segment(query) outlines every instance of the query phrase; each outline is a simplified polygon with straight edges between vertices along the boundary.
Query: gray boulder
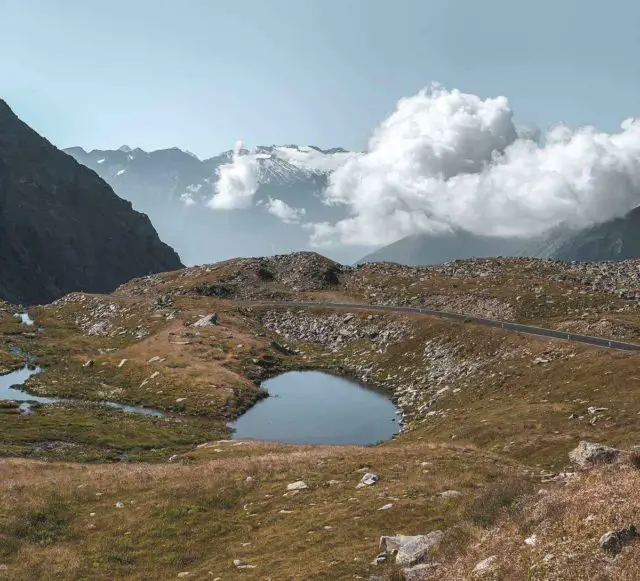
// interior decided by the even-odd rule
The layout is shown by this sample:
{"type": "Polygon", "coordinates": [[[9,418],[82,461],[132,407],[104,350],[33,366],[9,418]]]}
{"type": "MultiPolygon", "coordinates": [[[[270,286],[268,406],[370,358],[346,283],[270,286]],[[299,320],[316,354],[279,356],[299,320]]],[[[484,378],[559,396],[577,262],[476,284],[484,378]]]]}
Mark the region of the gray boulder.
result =
{"type": "Polygon", "coordinates": [[[403,535],[390,537],[391,536],[382,536],[380,540],[380,552],[387,554],[395,554],[395,563],[402,567],[408,567],[425,561],[432,549],[438,545],[444,535],[442,531],[437,530],[424,535],[407,536],[403,535]]]}
{"type": "Polygon", "coordinates": [[[194,327],[206,327],[216,325],[218,324],[218,316],[217,312],[212,314],[209,314],[203,317],[191,325],[194,327]]]}
{"type": "Polygon", "coordinates": [[[618,449],[601,444],[581,441],[577,447],[569,453],[569,459],[582,469],[590,468],[596,465],[608,464],[614,462],[617,458],[620,452],[618,449]]]}
{"type": "Polygon", "coordinates": [[[640,537],[634,525],[629,525],[631,526],[615,531],[610,531],[601,536],[599,543],[602,548],[609,553],[616,555],[620,553],[627,543],[638,540],[640,537]]]}

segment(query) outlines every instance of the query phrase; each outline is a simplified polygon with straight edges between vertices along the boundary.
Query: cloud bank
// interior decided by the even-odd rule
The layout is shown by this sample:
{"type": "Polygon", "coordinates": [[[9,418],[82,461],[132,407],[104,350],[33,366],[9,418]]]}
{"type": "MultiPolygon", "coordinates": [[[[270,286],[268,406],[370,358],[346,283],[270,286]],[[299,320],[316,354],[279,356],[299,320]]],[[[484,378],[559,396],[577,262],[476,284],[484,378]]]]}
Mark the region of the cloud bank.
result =
{"type": "Polygon", "coordinates": [[[208,203],[209,207],[216,210],[226,210],[241,209],[251,207],[254,195],[258,189],[259,165],[255,155],[243,154],[243,143],[239,140],[235,145],[231,163],[222,165],[218,169],[218,178],[215,188],[215,193],[208,203]]]}
{"type": "Polygon", "coordinates": [[[311,243],[317,246],[353,245],[372,246],[387,244],[411,234],[448,232],[460,229],[483,235],[531,237],[543,233],[562,223],[578,229],[623,215],[640,204],[640,120],[626,119],[618,132],[605,133],[588,126],[574,129],[560,124],[542,135],[536,128],[517,129],[507,97],[486,98],[434,86],[399,101],[394,112],[376,128],[364,153],[333,150],[325,152],[312,147],[275,147],[247,153],[238,141],[231,162],[220,167],[210,207],[219,211],[254,207],[260,183],[288,178],[292,172],[328,176],[328,186],[321,196],[324,203],[342,210],[334,222],[318,222],[310,208],[293,208],[280,199],[261,200],[256,203],[284,222],[299,225],[310,233],[311,243]]]}
{"type": "Polygon", "coordinates": [[[312,224],[312,241],[317,245],[335,243],[373,245],[387,244],[409,234],[442,232],[460,228],[483,235],[530,236],[539,234],[561,223],[582,227],[623,215],[640,203],[640,121],[624,120],[619,132],[611,134],[599,132],[592,127],[572,129],[562,125],[553,128],[538,144],[536,131],[518,132],[513,121],[513,114],[505,97],[482,99],[475,95],[433,87],[399,102],[395,111],[375,130],[366,153],[351,156],[331,174],[329,186],[324,194],[326,204],[345,206],[349,217],[332,224],[312,224]]]}

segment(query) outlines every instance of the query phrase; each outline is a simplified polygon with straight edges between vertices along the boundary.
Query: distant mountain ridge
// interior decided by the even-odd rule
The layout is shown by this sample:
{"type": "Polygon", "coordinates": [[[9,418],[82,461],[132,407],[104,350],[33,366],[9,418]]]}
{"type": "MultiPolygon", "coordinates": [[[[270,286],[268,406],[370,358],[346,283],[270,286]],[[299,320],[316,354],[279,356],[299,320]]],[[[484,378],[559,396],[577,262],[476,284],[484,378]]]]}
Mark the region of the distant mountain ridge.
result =
{"type": "Polygon", "coordinates": [[[440,235],[420,234],[406,237],[366,255],[359,262],[387,261],[410,265],[426,265],[468,258],[481,258],[502,256],[544,258],[567,261],[587,262],[606,261],[617,261],[640,257],[640,207],[632,210],[624,217],[618,218],[580,230],[564,226],[554,228],[544,235],[533,238],[499,237],[483,236],[460,230],[447,234],[440,235]]]}
{"type": "Polygon", "coordinates": [[[481,236],[462,230],[458,230],[448,233],[435,235],[421,234],[408,236],[373,252],[362,258],[358,263],[375,262],[395,262],[412,266],[436,264],[458,259],[495,257],[500,256],[520,256],[527,251],[528,246],[526,242],[519,238],[481,236]]]}
{"type": "MultiPolygon", "coordinates": [[[[215,211],[206,205],[214,194],[220,166],[232,162],[234,152],[230,150],[204,160],[177,148],[149,152],[124,146],[116,150],[95,150],[88,152],[77,146],[64,151],[100,175],[123,198],[131,201],[136,209],[147,213],[163,238],[176,247],[186,264],[202,264],[239,256],[257,256],[309,249],[309,233],[302,223],[335,221],[346,217],[345,208],[323,204],[322,195],[328,184],[328,177],[339,158],[350,153],[342,148],[323,149],[313,146],[284,145],[280,146],[260,146],[250,152],[258,161],[258,188],[251,208],[227,211],[215,211]],[[266,210],[270,199],[281,200],[293,209],[304,210],[301,220],[285,223],[266,210]]],[[[365,247],[355,248],[341,248],[330,255],[338,261],[353,262],[367,251],[365,247]]],[[[250,154],[245,148],[241,153],[250,154]]]]}
{"type": "Polygon", "coordinates": [[[130,203],[119,198],[100,177],[55,147],[20,120],[5,102],[0,99],[0,273],[0,297],[11,302],[28,304],[48,302],[71,291],[108,292],[133,277],[180,268],[182,264],[176,252],[160,240],[147,216],[133,210],[130,203]]]}
{"type": "MultiPolygon", "coordinates": [[[[341,148],[325,149],[290,144],[281,146],[261,146],[250,152],[244,148],[241,153],[255,155],[259,165],[258,186],[252,207],[244,210],[214,211],[206,205],[214,194],[219,168],[233,160],[233,151],[229,150],[205,160],[177,148],[146,152],[141,149],[123,146],[116,150],[94,150],[89,152],[77,147],[64,150],[104,178],[122,198],[132,201],[135,208],[148,214],[161,235],[178,250],[187,264],[201,264],[239,256],[258,256],[310,249],[308,232],[303,223],[335,222],[349,216],[344,206],[325,205],[323,199],[329,176],[336,166],[333,161],[351,153],[341,148]],[[285,223],[266,211],[269,198],[281,200],[294,209],[305,211],[300,220],[285,223]]],[[[321,250],[340,263],[390,261],[413,265],[432,264],[463,258],[502,256],[527,256],[568,260],[615,260],[640,256],[640,234],[635,234],[640,218],[634,209],[628,216],[580,231],[561,226],[533,239],[476,235],[460,229],[441,235],[420,234],[407,237],[374,251],[366,247],[339,247],[321,250]]]]}

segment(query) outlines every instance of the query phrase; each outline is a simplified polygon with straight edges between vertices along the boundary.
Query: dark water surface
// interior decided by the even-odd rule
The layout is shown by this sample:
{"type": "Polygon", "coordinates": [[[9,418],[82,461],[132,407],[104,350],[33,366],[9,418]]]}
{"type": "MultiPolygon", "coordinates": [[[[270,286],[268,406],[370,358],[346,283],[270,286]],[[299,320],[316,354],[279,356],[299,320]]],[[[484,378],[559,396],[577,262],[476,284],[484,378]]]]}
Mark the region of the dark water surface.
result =
{"type": "Polygon", "coordinates": [[[257,403],[230,426],[236,430],[232,438],[262,440],[304,444],[346,444],[369,445],[391,438],[399,429],[396,419],[396,408],[389,398],[378,392],[364,387],[353,381],[321,372],[306,371],[302,372],[289,372],[264,382],[262,386],[267,389],[271,397],[257,403]]]}

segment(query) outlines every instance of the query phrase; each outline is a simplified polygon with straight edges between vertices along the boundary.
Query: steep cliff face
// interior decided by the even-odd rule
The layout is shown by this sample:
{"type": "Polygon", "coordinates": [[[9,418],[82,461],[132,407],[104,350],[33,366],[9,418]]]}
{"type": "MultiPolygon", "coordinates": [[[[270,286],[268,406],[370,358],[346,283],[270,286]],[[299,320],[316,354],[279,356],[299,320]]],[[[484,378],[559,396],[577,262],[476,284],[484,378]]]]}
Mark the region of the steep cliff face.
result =
{"type": "Polygon", "coordinates": [[[6,103],[0,99],[0,297],[9,301],[29,304],[47,302],[71,291],[107,292],[133,277],[180,268],[182,263],[176,252],[161,241],[147,216],[133,210],[130,202],[120,199],[96,173],[79,164],[70,156],[59,150],[17,118],[6,103]]]}

